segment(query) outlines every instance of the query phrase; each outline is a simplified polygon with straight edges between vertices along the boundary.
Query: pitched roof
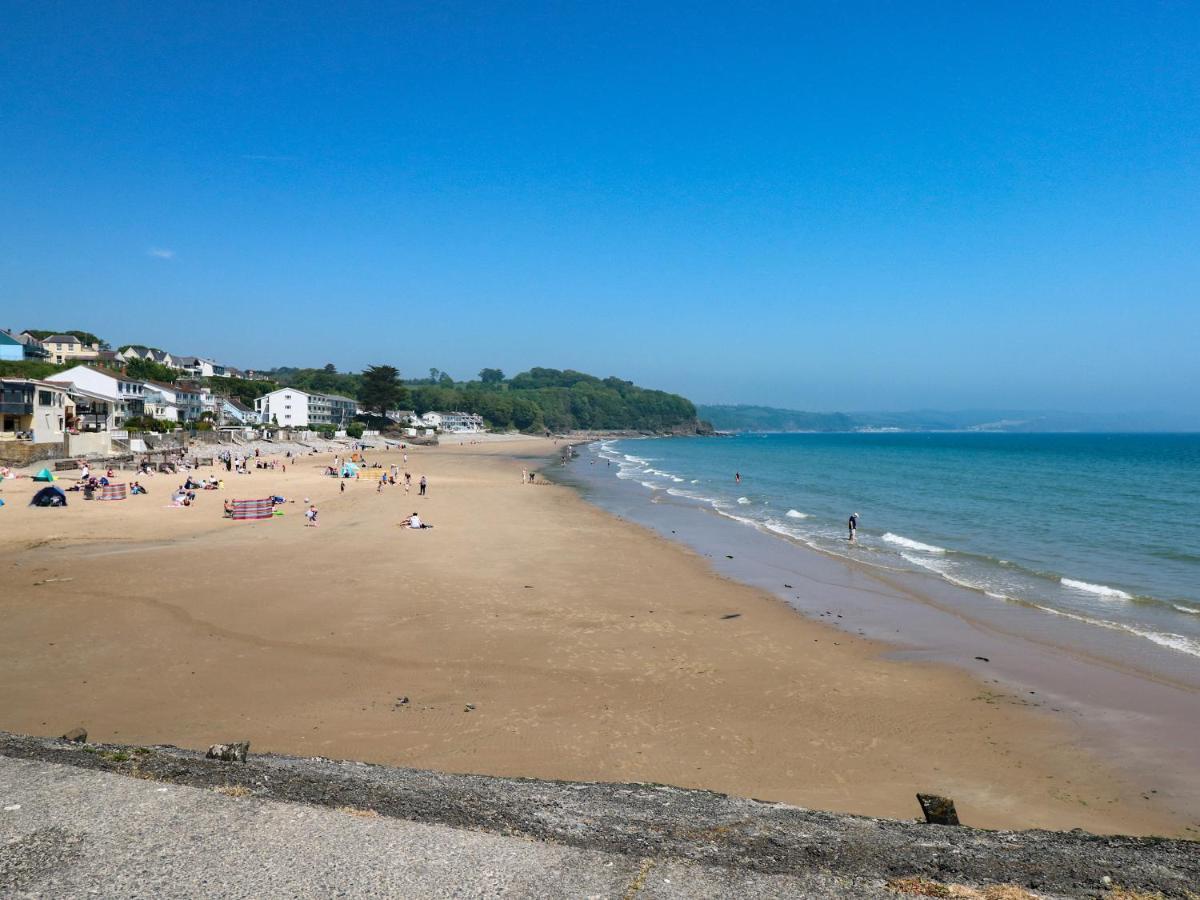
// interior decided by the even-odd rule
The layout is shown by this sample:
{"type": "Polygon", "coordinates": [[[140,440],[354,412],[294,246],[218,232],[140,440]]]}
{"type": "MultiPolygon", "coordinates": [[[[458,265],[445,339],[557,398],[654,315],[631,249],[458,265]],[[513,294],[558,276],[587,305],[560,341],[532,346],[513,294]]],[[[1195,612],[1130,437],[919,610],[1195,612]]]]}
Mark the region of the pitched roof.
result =
{"type": "Polygon", "coordinates": [[[55,334],[45,338],[41,339],[43,343],[84,343],[81,339],[74,335],[55,334]]]}
{"type": "Polygon", "coordinates": [[[123,372],[118,370],[108,369],[82,364],[79,364],[71,368],[81,368],[91,372],[109,377],[119,381],[123,381],[131,383],[142,383],[142,380],[127,375],[123,372]]]}
{"type": "Polygon", "coordinates": [[[25,346],[23,343],[5,331],[0,331],[0,344],[25,346]]]}

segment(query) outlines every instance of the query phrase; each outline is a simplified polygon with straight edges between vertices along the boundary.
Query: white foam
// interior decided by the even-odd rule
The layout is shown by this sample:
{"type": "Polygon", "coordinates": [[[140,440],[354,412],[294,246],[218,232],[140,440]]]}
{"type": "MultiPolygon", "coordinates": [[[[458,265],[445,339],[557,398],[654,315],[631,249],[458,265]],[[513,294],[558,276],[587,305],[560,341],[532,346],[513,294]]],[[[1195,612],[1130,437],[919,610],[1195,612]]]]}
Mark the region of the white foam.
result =
{"type": "Polygon", "coordinates": [[[775,520],[767,520],[763,525],[766,529],[789,538],[795,539],[799,539],[799,535],[782,523],[775,520]]]}
{"type": "Polygon", "coordinates": [[[934,572],[942,576],[946,575],[945,561],[937,559],[932,559],[904,552],[900,552],[900,556],[907,561],[917,566],[934,572]]]}
{"type": "Polygon", "coordinates": [[[800,512],[794,509],[789,509],[785,515],[790,518],[803,519],[809,517],[808,514],[800,512]]]}
{"type": "Polygon", "coordinates": [[[744,497],[737,498],[737,502],[742,505],[747,505],[752,502],[748,497],[744,497]]]}
{"type": "Polygon", "coordinates": [[[1097,619],[1039,605],[1034,605],[1039,609],[1057,616],[1112,630],[1121,631],[1141,637],[1168,648],[1194,656],[1200,657],[1200,641],[1173,633],[1155,632],[1105,620],[1097,619]]]}
{"type": "Polygon", "coordinates": [[[1175,609],[1181,612],[1194,615],[1200,615],[1200,609],[1184,606],[1177,604],[1171,604],[1175,609]]]}
{"type": "Polygon", "coordinates": [[[1098,585],[1064,577],[1059,580],[1063,586],[1109,599],[1126,600],[1132,599],[1131,595],[1118,589],[1102,585],[1098,585]]]}
{"type": "Polygon", "coordinates": [[[887,542],[913,550],[935,554],[943,554],[947,552],[945,548],[927,544],[888,532],[883,535],[882,539],[887,542]]]}

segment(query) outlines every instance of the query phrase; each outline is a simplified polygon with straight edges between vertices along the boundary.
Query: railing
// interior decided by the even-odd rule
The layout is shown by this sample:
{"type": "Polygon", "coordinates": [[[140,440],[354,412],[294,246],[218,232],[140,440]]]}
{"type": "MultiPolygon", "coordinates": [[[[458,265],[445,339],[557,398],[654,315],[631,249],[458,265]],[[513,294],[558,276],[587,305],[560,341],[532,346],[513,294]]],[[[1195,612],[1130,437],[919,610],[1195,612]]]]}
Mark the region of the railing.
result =
{"type": "Polygon", "coordinates": [[[0,402],[0,414],[32,415],[34,411],[33,403],[9,402],[0,402]]]}

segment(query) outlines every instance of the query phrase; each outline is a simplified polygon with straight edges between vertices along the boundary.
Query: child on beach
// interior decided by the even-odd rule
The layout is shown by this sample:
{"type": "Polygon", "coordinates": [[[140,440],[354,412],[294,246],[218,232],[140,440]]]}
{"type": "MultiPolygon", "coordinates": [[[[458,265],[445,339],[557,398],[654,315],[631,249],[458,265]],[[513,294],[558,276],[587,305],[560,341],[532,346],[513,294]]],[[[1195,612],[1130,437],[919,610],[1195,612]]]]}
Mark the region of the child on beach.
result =
{"type": "Polygon", "coordinates": [[[319,527],[317,519],[318,515],[318,511],[315,505],[311,505],[305,513],[306,523],[305,522],[306,527],[319,527]]]}

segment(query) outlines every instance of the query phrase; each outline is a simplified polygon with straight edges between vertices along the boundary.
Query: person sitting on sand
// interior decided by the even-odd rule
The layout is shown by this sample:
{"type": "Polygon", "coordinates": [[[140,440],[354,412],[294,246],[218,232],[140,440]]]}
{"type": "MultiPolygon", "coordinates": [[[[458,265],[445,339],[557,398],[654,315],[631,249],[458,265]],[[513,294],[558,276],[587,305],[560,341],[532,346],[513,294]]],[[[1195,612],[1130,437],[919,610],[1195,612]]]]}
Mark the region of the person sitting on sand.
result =
{"type": "Polygon", "coordinates": [[[148,492],[138,481],[134,481],[131,486],[130,491],[132,495],[144,494],[148,494],[148,492]]]}
{"type": "Polygon", "coordinates": [[[407,527],[411,529],[429,529],[434,526],[422,522],[418,514],[415,510],[411,516],[400,523],[402,527],[407,527]]]}

